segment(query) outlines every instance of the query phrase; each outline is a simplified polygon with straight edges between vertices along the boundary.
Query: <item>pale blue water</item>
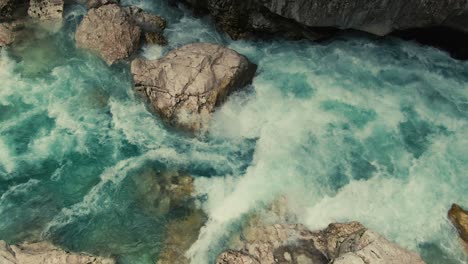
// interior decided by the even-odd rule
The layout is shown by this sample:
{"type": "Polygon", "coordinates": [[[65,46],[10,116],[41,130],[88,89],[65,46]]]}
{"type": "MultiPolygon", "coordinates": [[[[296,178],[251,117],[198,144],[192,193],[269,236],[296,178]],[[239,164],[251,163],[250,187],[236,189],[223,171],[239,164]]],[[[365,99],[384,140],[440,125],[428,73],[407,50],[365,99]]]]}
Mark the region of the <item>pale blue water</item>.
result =
{"type": "Polygon", "coordinates": [[[323,43],[279,41],[235,42],[216,31],[208,20],[194,19],[189,13],[169,6],[163,2],[124,0],[124,4],[135,4],[167,18],[169,27],[166,31],[169,47],[143,47],[141,54],[155,59],[169,50],[187,43],[202,41],[224,44],[247,56],[260,66],[252,86],[234,95],[215,114],[208,133],[199,137],[190,136],[167,127],[148,111],[132,90],[128,64],[109,67],[94,55],[74,48],[73,31],[86,10],[80,6],[68,6],[65,26],[58,33],[42,32],[31,40],[0,52],[0,238],[13,243],[33,239],[48,239],[68,249],[118,257],[119,263],[153,263],[164,241],[166,223],[183,215],[184,210],[159,215],[140,199],[139,176],[146,168],[185,172],[195,176],[201,206],[210,218],[197,241],[188,253],[195,263],[210,263],[246,214],[254,212],[281,195],[287,196],[298,219],[312,229],[321,228],[334,221],[358,220],[401,245],[420,253],[427,263],[465,263],[456,233],[446,218],[446,212],[454,201],[468,207],[468,63],[454,60],[442,51],[394,39],[373,39],[365,36],[345,35],[323,43]]]}

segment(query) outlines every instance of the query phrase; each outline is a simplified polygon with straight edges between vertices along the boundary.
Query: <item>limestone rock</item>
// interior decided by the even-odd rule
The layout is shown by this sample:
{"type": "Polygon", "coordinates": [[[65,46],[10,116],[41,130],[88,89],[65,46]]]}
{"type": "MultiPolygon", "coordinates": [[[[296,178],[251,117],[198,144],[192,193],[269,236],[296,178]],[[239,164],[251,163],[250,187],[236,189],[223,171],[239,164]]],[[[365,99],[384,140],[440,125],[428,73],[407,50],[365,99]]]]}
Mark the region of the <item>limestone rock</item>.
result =
{"type": "Polygon", "coordinates": [[[418,255],[408,251],[390,242],[383,237],[373,231],[364,229],[351,235],[344,241],[340,245],[338,255],[340,256],[334,260],[333,264],[341,264],[358,263],[359,258],[363,264],[378,264],[382,263],[389,264],[398,264],[407,263],[422,264],[424,263],[418,255]]]}
{"type": "Polygon", "coordinates": [[[238,251],[228,250],[228,251],[221,253],[221,254],[218,258],[216,264],[261,264],[256,259],[249,255],[238,251]]]}
{"type": "Polygon", "coordinates": [[[378,234],[366,228],[357,222],[331,224],[324,230],[313,232],[302,225],[294,224],[285,224],[263,225],[255,221],[244,229],[240,240],[233,244],[234,250],[229,250],[220,254],[217,260],[217,264],[241,264],[245,260],[261,264],[281,263],[302,264],[326,264],[330,263],[339,264],[420,264],[424,263],[419,256],[393,244],[378,234]]]}
{"type": "Polygon", "coordinates": [[[58,263],[77,264],[114,264],[115,260],[108,258],[97,257],[79,253],[70,253],[58,248],[47,242],[29,243],[25,243],[18,245],[9,245],[3,241],[0,241],[0,263],[5,264],[54,264],[58,263]]]}
{"type": "Polygon", "coordinates": [[[30,17],[35,18],[42,20],[58,20],[62,19],[63,15],[64,5],[64,0],[30,0],[30,4],[29,6],[28,13],[30,17]]]}
{"type": "Polygon", "coordinates": [[[135,51],[139,48],[141,30],[136,24],[131,16],[122,8],[114,4],[109,4],[90,10],[78,27],[75,36],[76,42],[78,47],[92,50],[96,52],[110,65],[121,59],[127,58],[135,51]]]}
{"type": "Polygon", "coordinates": [[[194,131],[200,130],[206,124],[215,108],[224,102],[230,93],[250,83],[256,71],[256,65],[249,62],[247,58],[230,49],[218,45],[206,43],[193,43],[172,51],[160,59],[151,61],[142,59],[137,59],[132,62],[131,69],[136,89],[144,94],[149,100],[157,112],[165,119],[183,128],[194,131]]]}
{"type": "Polygon", "coordinates": [[[459,233],[461,238],[467,243],[468,243],[468,211],[466,211],[458,205],[454,203],[448,213],[448,216],[454,226],[455,226],[459,233]]]}

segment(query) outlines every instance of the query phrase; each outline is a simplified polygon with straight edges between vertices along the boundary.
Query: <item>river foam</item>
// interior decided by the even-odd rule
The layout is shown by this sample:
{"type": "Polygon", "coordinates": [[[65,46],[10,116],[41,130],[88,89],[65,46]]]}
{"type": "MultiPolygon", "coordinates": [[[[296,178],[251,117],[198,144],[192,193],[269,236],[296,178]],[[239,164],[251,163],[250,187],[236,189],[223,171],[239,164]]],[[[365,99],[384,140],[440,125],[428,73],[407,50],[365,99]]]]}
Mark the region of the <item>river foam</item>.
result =
{"type": "Polygon", "coordinates": [[[195,176],[197,204],[209,217],[198,239],[187,253],[195,264],[211,263],[248,215],[260,212],[278,197],[286,197],[297,220],[312,229],[322,228],[331,222],[357,220],[403,246],[421,253],[427,263],[464,263],[455,232],[445,216],[452,202],[467,204],[468,183],[465,173],[468,169],[468,64],[451,58],[439,50],[393,39],[373,39],[366,36],[344,35],[323,43],[278,40],[264,41],[233,41],[217,31],[208,19],[194,19],[187,10],[173,8],[163,1],[126,1],[122,4],[133,4],[166,17],[169,25],[165,32],[170,44],[166,47],[144,46],[140,54],[149,58],[158,58],[171,49],[191,42],[204,41],[226,45],[247,56],[260,67],[252,85],[234,94],[214,115],[208,131],[196,137],[175,130],[153,115],[132,90],[128,65],[121,64],[110,67],[94,55],[74,48],[73,31],[86,10],[80,5],[67,6],[65,27],[59,32],[46,31],[16,47],[3,49],[0,58],[0,216],[0,238],[10,242],[46,238],[68,249],[117,256],[121,263],[153,263],[163,245],[166,224],[176,217],[172,211],[166,215],[154,214],[142,203],[134,180],[148,167],[158,171],[178,171],[195,176]]]}

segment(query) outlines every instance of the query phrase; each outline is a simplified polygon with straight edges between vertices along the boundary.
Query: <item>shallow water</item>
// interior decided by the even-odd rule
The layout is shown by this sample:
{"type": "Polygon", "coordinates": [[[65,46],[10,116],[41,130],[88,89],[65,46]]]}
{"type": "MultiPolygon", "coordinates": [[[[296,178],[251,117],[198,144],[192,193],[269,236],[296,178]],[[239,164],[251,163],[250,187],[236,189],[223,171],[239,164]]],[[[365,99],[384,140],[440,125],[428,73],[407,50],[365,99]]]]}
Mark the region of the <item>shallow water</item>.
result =
{"type": "Polygon", "coordinates": [[[261,209],[280,195],[287,197],[298,220],[313,229],[322,228],[331,222],[357,220],[403,246],[420,253],[427,263],[465,263],[456,234],[445,215],[453,201],[468,206],[468,64],[451,58],[439,50],[393,39],[373,39],[365,36],[343,35],[325,43],[297,42],[278,40],[263,42],[232,41],[216,31],[210,21],[192,18],[188,12],[170,7],[165,2],[139,1],[123,1],[167,17],[169,27],[166,31],[169,47],[143,47],[141,54],[149,58],[157,58],[169,50],[187,43],[202,41],[224,44],[247,56],[260,67],[251,87],[233,95],[215,114],[207,134],[195,138],[169,128],[149,111],[132,90],[128,65],[124,63],[110,67],[94,55],[74,48],[73,32],[86,10],[80,6],[68,6],[64,28],[55,33],[44,30],[12,47],[0,51],[0,238],[13,243],[34,239],[48,239],[68,249],[118,257],[119,263],[153,263],[163,245],[167,223],[185,213],[177,211],[163,213],[153,210],[142,197],[140,176],[149,166],[157,172],[180,171],[194,176],[199,203],[209,218],[199,238],[187,253],[195,264],[211,262],[246,215],[261,209]]]}

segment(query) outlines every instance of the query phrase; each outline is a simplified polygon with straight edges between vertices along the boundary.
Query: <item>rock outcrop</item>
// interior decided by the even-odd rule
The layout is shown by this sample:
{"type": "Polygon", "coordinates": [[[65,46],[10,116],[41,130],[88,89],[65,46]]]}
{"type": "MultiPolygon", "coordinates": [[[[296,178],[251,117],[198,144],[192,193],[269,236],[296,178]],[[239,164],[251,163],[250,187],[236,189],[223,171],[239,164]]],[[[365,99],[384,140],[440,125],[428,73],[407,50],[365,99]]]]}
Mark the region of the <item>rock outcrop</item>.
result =
{"type": "Polygon", "coordinates": [[[127,58],[139,48],[140,42],[141,30],[136,24],[130,14],[120,7],[114,4],[105,5],[95,9],[91,9],[82,21],[78,27],[75,35],[76,43],[79,48],[85,48],[96,52],[110,65],[121,59],[127,58]]]}
{"type": "MultiPolygon", "coordinates": [[[[127,7],[123,8],[115,4],[110,0],[102,0],[100,1],[91,1],[87,4],[93,7],[98,6],[97,8],[91,8],[78,27],[75,36],[76,42],[78,47],[88,49],[95,52],[99,55],[110,65],[122,59],[127,58],[140,48],[142,33],[148,34],[150,33],[157,34],[160,40],[165,38],[162,34],[166,24],[162,17],[148,13],[137,7],[127,7]]],[[[161,40],[159,43],[165,42],[165,40],[161,40]]]]}
{"type": "Polygon", "coordinates": [[[206,43],[193,43],[172,51],[162,58],[157,60],[136,59],[130,64],[136,89],[146,96],[154,108],[163,118],[180,127],[193,131],[199,130],[206,124],[215,108],[225,101],[228,95],[235,90],[249,84],[254,76],[257,67],[245,57],[232,50],[222,46],[206,43]]]}
{"type": "Polygon", "coordinates": [[[199,12],[206,12],[212,15],[219,26],[234,38],[243,37],[251,33],[277,33],[288,36],[315,38],[322,36],[317,29],[331,27],[341,29],[355,29],[378,35],[385,35],[396,30],[435,26],[444,26],[468,32],[468,6],[465,0],[430,0],[398,1],[378,0],[374,1],[364,0],[345,1],[339,0],[318,0],[314,1],[304,0],[248,0],[244,1],[226,0],[183,0],[199,12]]]}
{"type": "Polygon", "coordinates": [[[457,204],[453,204],[451,208],[448,212],[448,217],[456,228],[459,233],[461,238],[467,243],[468,243],[468,211],[466,211],[458,205],[457,204]]]}
{"type": "Polygon", "coordinates": [[[30,17],[42,20],[58,20],[62,19],[63,15],[64,5],[64,0],[30,0],[29,5],[28,13],[30,17]]]}
{"type": "Polygon", "coordinates": [[[9,245],[3,241],[0,241],[0,263],[5,264],[57,264],[61,263],[72,264],[114,264],[115,260],[108,258],[97,257],[84,254],[73,253],[67,252],[54,246],[51,244],[46,242],[30,243],[25,243],[18,245],[9,245]]]}
{"type": "Polygon", "coordinates": [[[355,222],[340,224],[331,224],[323,231],[312,232],[302,225],[291,225],[281,224],[262,226],[251,225],[244,229],[241,239],[234,243],[235,250],[229,250],[219,254],[216,264],[242,264],[247,263],[258,264],[285,263],[297,264],[302,263],[325,264],[331,263],[338,264],[378,264],[382,263],[391,264],[420,264],[424,263],[418,255],[408,251],[390,242],[378,234],[355,222]]]}

